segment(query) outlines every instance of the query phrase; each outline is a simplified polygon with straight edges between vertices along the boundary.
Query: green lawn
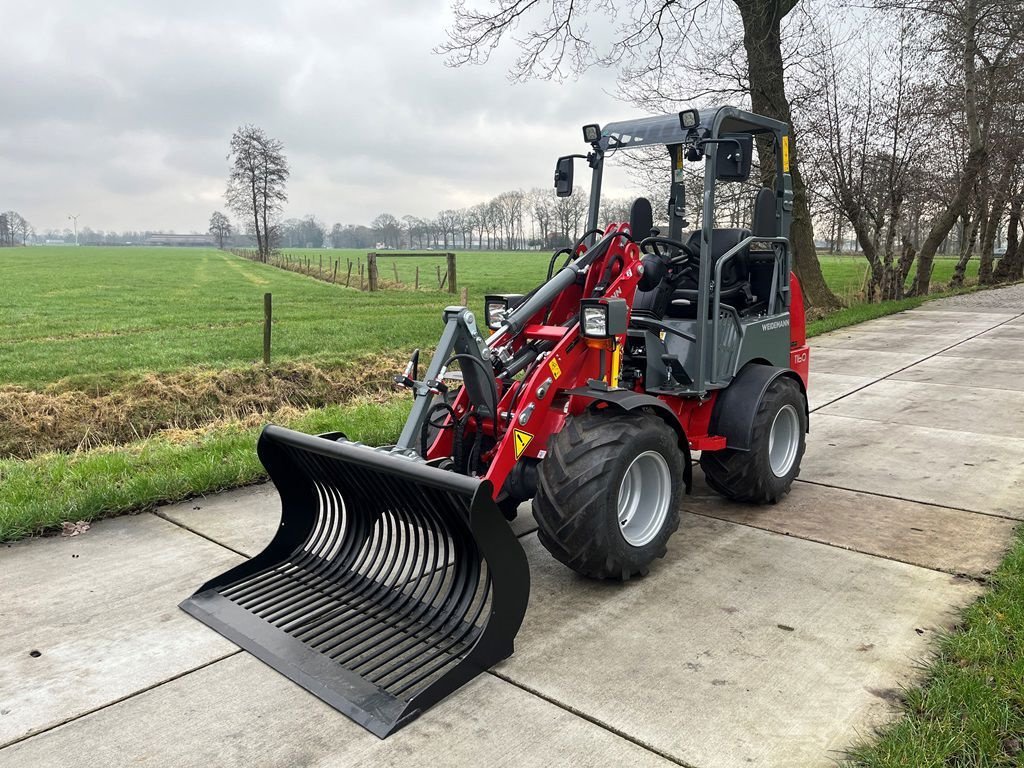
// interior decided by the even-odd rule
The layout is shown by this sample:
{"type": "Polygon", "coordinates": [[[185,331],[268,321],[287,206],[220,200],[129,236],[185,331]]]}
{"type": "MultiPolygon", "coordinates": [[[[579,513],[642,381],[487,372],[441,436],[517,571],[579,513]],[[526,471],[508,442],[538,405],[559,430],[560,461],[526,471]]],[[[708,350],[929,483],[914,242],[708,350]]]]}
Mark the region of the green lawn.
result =
{"type": "MultiPolygon", "coordinates": [[[[379,294],[364,293],[211,250],[143,248],[57,248],[0,249],[0,383],[38,387],[68,376],[106,376],[131,372],[177,370],[194,365],[222,368],[249,364],[261,358],[264,292],[274,295],[273,359],[306,359],[333,364],[367,352],[434,345],[440,332],[440,311],[453,297],[437,291],[391,291],[379,294]]],[[[472,254],[459,261],[472,300],[480,301],[484,290],[507,284],[514,290],[529,287],[543,277],[547,261],[539,255],[517,255],[515,265],[500,256],[472,254]]]]}
{"type": "MultiPolygon", "coordinates": [[[[0,249],[0,383],[38,388],[67,377],[82,386],[123,374],[178,370],[192,366],[227,368],[251,364],[261,358],[263,293],[274,294],[273,357],[275,361],[302,359],[333,366],[359,354],[433,346],[441,330],[440,311],[455,298],[436,289],[436,266],[445,261],[441,255],[423,259],[379,259],[382,279],[393,280],[393,263],[407,289],[370,294],[207,249],[67,247],[0,249]],[[416,265],[421,269],[421,292],[411,290],[416,265]]],[[[549,256],[542,252],[489,253],[473,252],[458,254],[459,284],[468,288],[470,305],[476,306],[487,292],[524,292],[544,278],[549,256]]],[[[866,263],[863,258],[823,256],[822,262],[828,282],[842,296],[850,297],[862,287],[866,263]]],[[[314,250],[292,253],[318,264],[322,253],[327,265],[339,258],[343,275],[347,259],[365,259],[363,251],[314,250]]],[[[947,281],[954,263],[946,259],[936,263],[936,282],[947,281]]]]}
{"type": "MultiPolygon", "coordinates": [[[[868,267],[867,261],[860,255],[820,255],[819,259],[826,280],[834,292],[847,303],[853,303],[862,291],[868,267]]],[[[951,280],[956,264],[956,258],[935,258],[932,275],[933,291],[944,287],[951,280]]],[[[968,264],[966,275],[968,282],[976,280],[978,269],[978,259],[973,259],[968,264]]],[[[908,281],[913,278],[915,272],[913,268],[908,281]]]]}

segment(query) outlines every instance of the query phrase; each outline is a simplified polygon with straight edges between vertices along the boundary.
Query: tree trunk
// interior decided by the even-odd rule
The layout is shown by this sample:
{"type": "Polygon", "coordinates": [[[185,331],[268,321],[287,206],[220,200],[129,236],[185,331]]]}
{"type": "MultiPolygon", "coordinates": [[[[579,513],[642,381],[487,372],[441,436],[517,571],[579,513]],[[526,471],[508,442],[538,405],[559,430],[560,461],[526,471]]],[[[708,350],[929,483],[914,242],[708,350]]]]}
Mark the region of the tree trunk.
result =
{"type": "Polygon", "coordinates": [[[963,286],[966,269],[968,263],[972,255],[976,239],[978,227],[978,218],[968,220],[965,214],[964,228],[963,226],[964,234],[961,244],[961,248],[960,257],[956,266],[950,283],[950,287],[955,288],[959,288],[963,286]]]}
{"type": "Polygon", "coordinates": [[[981,245],[979,272],[979,283],[983,285],[989,285],[995,282],[993,267],[996,234],[1006,205],[1015,164],[1011,162],[1007,162],[1000,176],[993,199],[981,245]]]}
{"type": "Polygon", "coordinates": [[[977,48],[978,0],[966,0],[966,17],[963,21],[964,45],[962,60],[964,83],[964,100],[965,120],[969,138],[969,151],[958,187],[951,201],[933,223],[920,250],[916,283],[916,293],[923,296],[928,294],[935,253],[962,211],[987,159],[987,150],[981,128],[977,99],[977,73],[976,66],[977,48]]]}
{"type": "Polygon", "coordinates": [[[255,176],[253,176],[251,182],[251,191],[252,209],[254,220],[254,227],[257,243],[257,247],[258,253],[261,259],[264,251],[263,242],[263,238],[261,234],[261,227],[259,215],[258,195],[255,176]]]}
{"type": "Polygon", "coordinates": [[[922,245],[918,261],[918,267],[915,284],[917,295],[927,295],[929,289],[934,257],[940,244],[950,231],[957,218],[964,208],[972,187],[984,164],[987,154],[987,150],[983,147],[970,153],[960,184],[948,206],[934,221],[922,245]]]}
{"type": "MultiPolygon", "coordinates": [[[[824,281],[814,244],[813,227],[805,186],[798,165],[799,155],[794,135],[790,106],[786,96],[781,47],[780,21],[795,5],[796,0],[733,0],[740,12],[744,28],[744,46],[746,51],[752,111],[779,120],[790,126],[790,170],[793,186],[793,211],[790,240],[793,251],[793,264],[807,304],[820,309],[834,309],[840,307],[840,302],[824,281]]],[[[774,169],[774,151],[767,142],[762,141],[757,144],[762,169],[774,169]]]]}
{"type": "Polygon", "coordinates": [[[1007,234],[1006,253],[999,261],[993,273],[995,281],[1008,281],[1021,279],[1024,274],[1024,250],[1021,246],[1019,239],[1019,232],[1022,215],[1022,205],[1024,205],[1024,192],[1013,197],[1011,201],[1007,234]]]}
{"type": "Polygon", "coordinates": [[[915,259],[916,251],[912,240],[908,237],[904,235],[903,244],[903,249],[898,263],[895,289],[893,299],[899,299],[903,298],[906,292],[905,288],[906,278],[915,259]]]}

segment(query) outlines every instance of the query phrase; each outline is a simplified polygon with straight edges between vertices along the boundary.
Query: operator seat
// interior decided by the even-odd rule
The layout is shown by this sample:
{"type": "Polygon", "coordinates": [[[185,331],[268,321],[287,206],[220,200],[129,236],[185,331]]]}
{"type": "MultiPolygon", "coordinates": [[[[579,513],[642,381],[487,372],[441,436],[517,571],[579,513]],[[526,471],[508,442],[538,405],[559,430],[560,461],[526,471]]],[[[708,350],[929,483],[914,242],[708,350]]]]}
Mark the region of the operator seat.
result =
{"type": "MultiPolygon", "coordinates": [[[[754,313],[762,304],[766,305],[774,271],[774,249],[769,245],[755,242],[735,255],[723,268],[721,286],[721,301],[741,312],[754,313]]],[[[712,273],[719,258],[749,236],[775,237],[779,235],[775,191],[763,186],[755,196],[751,229],[713,229],[711,241],[712,273]]],[[[688,318],[696,317],[697,290],[697,267],[695,266],[676,283],[667,312],[669,317],[688,318]]],[[[701,232],[696,231],[690,234],[688,245],[699,251],[701,232]]]]}
{"type": "MultiPolygon", "coordinates": [[[[749,282],[748,247],[745,247],[724,265],[721,278],[721,302],[742,310],[752,299],[749,282]]],[[[699,264],[694,262],[683,274],[671,296],[671,301],[667,313],[669,317],[688,318],[696,317],[698,296],[697,284],[699,264]]],[[[717,228],[712,230],[710,246],[711,264],[711,275],[713,279],[715,265],[722,256],[743,240],[751,236],[750,229],[717,228]]],[[[699,252],[701,244],[701,230],[690,233],[688,244],[692,249],[699,252]]]]}
{"type": "MultiPolygon", "coordinates": [[[[673,287],[669,281],[665,280],[650,290],[644,291],[637,289],[635,294],[631,314],[639,316],[662,320],[670,303],[673,287]]],[[[654,226],[652,205],[647,198],[640,197],[631,204],[629,225],[631,234],[638,243],[643,239],[649,237],[654,226]]]]}
{"type": "MultiPolygon", "coordinates": [[[[770,292],[774,265],[773,249],[755,242],[732,257],[723,268],[721,286],[721,302],[741,312],[756,312],[761,303],[765,303],[770,292]]],[[[666,317],[683,319],[696,317],[698,264],[694,263],[673,280],[666,280],[649,291],[636,291],[632,313],[659,319],[666,317]]],[[[750,236],[774,237],[779,235],[774,191],[766,187],[760,190],[754,199],[752,228],[717,228],[712,231],[710,247],[712,277],[715,264],[725,253],[750,236]]],[[[653,215],[650,201],[639,197],[630,208],[630,231],[638,241],[648,235],[652,227],[653,215]]],[[[700,252],[701,230],[689,234],[687,241],[691,248],[700,252]]]]}

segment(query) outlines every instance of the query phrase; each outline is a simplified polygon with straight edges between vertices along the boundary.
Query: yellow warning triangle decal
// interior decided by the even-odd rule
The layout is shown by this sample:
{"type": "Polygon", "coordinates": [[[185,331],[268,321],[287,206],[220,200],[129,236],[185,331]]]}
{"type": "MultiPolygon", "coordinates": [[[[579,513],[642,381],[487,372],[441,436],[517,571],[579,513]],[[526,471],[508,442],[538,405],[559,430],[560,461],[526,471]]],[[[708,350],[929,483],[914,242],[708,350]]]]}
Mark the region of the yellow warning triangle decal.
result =
{"type": "Polygon", "coordinates": [[[516,460],[520,459],[522,455],[532,440],[533,439],[533,435],[518,429],[514,429],[514,447],[516,460]]]}

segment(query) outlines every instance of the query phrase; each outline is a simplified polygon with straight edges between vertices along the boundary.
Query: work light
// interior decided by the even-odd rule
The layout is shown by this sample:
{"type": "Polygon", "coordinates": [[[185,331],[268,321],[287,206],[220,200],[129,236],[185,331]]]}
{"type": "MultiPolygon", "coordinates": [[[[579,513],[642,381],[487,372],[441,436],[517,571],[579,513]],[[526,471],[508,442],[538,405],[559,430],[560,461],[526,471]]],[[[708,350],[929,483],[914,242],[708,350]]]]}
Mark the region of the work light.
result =
{"type": "Polygon", "coordinates": [[[584,337],[594,339],[605,339],[625,333],[627,326],[627,309],[625,299],[614,299],[599,298],[581,300],[580,319],[581,332],[584,337]]]}
{"type": "Polygon", "coordinates": [[[591,144],[594,144],[598,142],[600,138],[600,126],[597,124],[590,124],[583,126],[583,133],[585,141],[591,144]]]}
{"type": "Polygon", "coordinates": [[[497,330],[504,322],[507,312],[521,304],[524,298],[524,294],[492,294],[484,296],[486,326],[492,330],[497,330]]]}
{"type": "Polygon", "coordinates": [[[680,127],[684,130],[689,130],[696,127],[699,123],[699,112],[695,109],[679,111],[680,127]]]}

